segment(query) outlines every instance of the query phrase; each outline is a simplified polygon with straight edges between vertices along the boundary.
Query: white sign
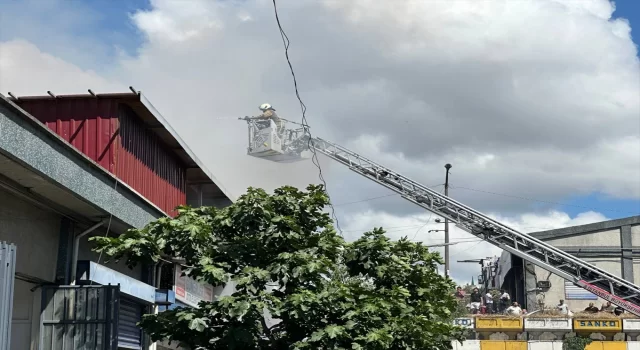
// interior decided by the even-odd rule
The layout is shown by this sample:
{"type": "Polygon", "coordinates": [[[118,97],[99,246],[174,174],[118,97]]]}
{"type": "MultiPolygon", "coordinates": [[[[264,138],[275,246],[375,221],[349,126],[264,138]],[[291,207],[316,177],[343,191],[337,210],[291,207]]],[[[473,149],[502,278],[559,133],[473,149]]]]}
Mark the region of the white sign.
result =
{"type": "Polygon", "coordinates": [[[565,281],[564,286],[565,284],[565,300],[598,300],[598,296],[594,294],[589,291],[577,286],[570,282],[565,281]]]}
{"type": "Polygon", "coordinates": [[[465,328],[474,328],[474,319],[472,318],[456,318],[453,323],[455,324],[453,325],[459,326],[465,328]]]}
{"type": "Polygon", "coordinates": [[[175,281],[174,288],[176,299],[184,303],[193,307],[198,307],[198,303],[201,301],[213,301],[213,287],[207,284],[201,283],[187,276],[182,276],[182,270],[179,264],[175,266],[175,281]]]}

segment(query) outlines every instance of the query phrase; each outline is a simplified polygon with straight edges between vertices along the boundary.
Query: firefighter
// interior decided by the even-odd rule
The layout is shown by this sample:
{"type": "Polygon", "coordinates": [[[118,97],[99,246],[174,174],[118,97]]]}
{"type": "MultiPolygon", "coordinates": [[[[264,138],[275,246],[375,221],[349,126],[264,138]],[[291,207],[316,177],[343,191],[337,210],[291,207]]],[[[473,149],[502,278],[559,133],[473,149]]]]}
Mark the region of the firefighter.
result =
{"type": "Polygon", "coordinates": [[[259,106],[259,108],[262,112],[261,114],[255,117],[249,118],[251,119],[258,120],[257,125],[262,129],[267,127],[270,125],[269,120],[273,120],[273,121],[277,128],[279,135],[283,130],[283,121],[279,117],[272,106],[268,103],[265,103],[259,106]]]}

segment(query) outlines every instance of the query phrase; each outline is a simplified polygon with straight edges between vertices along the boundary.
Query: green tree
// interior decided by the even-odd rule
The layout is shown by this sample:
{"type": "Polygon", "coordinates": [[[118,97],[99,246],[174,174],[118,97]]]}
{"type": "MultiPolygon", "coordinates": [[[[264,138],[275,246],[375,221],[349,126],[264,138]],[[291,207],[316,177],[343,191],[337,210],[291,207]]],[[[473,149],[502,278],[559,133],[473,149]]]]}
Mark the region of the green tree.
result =
{"type": "Polygon", "coordinates": [[[310,185],[305,192],[289,186],[277,189],[272,196],[260,189],[251,188],[232,205],[222,209],[203,207],[195,209],[184,207],[179,208],[177,217],[160,219],[139,230],[131,230],[118,237],[95,237],[96,251],[103,252],[112,260],[125,260],[130,267],[140,263],[152,264],[168,257],[182,258],[185,271],[192,278],[214,285],[222,285],[231,280],[238,284],[233,295],[220,298],[213,302],[201,302],[198,309],[180,308],[155,315],[145,315],[139,324],[152,339],[176,341],[194,349],[451,349],[451,340],[462,340],[463,329],[452,325],[451,320],[456,304],[451,294],[452,281],[437,274],[437,266],[442,263],[438,254],[429,252],[424,245],[404,239],[392,241],[385,236],[383,229],[375,229],[353,243],[347,243],[333,230],[331,217],[323,211],[329,200],[321,186],[310,185]],[[265,311],[280,321],[271,325],[264,319],[265,311]]]}

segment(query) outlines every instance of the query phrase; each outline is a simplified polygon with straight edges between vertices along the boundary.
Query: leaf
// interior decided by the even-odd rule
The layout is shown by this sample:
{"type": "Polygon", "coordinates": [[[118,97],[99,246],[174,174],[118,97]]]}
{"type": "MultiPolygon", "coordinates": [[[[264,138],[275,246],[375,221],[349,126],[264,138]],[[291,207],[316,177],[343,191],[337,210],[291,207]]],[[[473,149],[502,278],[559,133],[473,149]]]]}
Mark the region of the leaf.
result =
{"type": "Polygon", "coordinates": [[[325,333],[332,339],[336,337],[343,332],[343,327],[342,327],[335,325],[330,325],[325,328],[325,333]]]}
{"type": "Polygon", "coordinates": [[[324,330],[319,330],[317,331],[312,333],[310,340],[313,342],[316,342],[322,339],[325,334],[324,330]]]}
{"type": "Polygon", "coordinates": [[[249,302],[243,300],[237,302],[233,304],[229,313],[230,317],[236,317],[238,318],[244,316],[251,306],[249,302]]]}
{"type": "Polygon", "coordinates": [[[258,350],[281,349],[417,349],[444,350],[450,348],[452,340],[463,340],[463,329],[451,323],[457,304],[452,295],[454,287],[451,281],[437,274],[436,268],[442,260],[439,254],[430,252],[427,247],[404,238],[395,242],[386,236],[383,229],[375,228],[354,241],[347,243],[336,233],[331,217],[324,207],[330,203],[322,185],[311,185],[303,190],[288,186],[279,187],[271,195],[261,189],[250,188],[231,205],[224,208],[203,207],[193,208],[186,206],[178,208],[176,218],[160,218],[141,229],[132,229],[117,237],[94,237],[95,249],[109,258],[132,267],[138,264],[154,264],[168,256],[184,260],[183,272],[196,280],[212,284],[214,289],[213,301],[203,301],[195,308],[178,308],[153,315],[145,315],[138,325],[153,339],[167,339],[193,349],[254,349],[258,350]],[[221,287],[225,287],[225,296],[220,296],[221,287]]]}
{"type": "Polygon", "coordinates": [[[189,329],[199,331],[197,332],[202,332],[205,328],[206,327],[206,323],[203,319],[197,318],[193,319],[192,319],[189,324],[189,329]]]}

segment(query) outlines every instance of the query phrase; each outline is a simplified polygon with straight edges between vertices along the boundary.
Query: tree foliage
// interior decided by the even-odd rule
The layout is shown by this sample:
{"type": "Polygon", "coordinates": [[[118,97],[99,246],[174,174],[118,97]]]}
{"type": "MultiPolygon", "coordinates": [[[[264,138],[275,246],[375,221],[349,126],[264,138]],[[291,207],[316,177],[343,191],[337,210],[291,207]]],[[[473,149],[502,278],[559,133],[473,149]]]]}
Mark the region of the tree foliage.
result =
{"type": "Polygon", "coordinates": [[[222,209],[210,207],[192,208],[180,207],[176,218],[162,218],[138,230],[131,230],[118,237],[95,237],[96,251],[104,253],[111,260],[124,260],[131,267],[141,263],[152,264],[168,257],[178,257],[184,260],[184,273],[197,280],[216,286],[234,282],[236,292],[212,302],[201,302],[198,309],[180,308],[155,315],[145,315],[140,325],[153,340],[167,339],[197,349],[451,349],[451,340],[462,340],[463,329],[452,325],[451,320],[456,303],[450,291],[455,287],[450,280],[438,275],[436,268],[442,262],[438,254],[430,252],[421,244],[404,239],[393,241],[386,237],[382,229],[373,229],[355,242],[347,243],[334,230],[330,216],[323,211],[329,200],[321,186],[310,185],[305,192],[288,186],[277,189],[272,196],[260,189],[251,188],[232,205],[222,209]],[[265,312],[280,321],[275,324],[266,320],[265,312]]]}
{"type": "Polygon", "coordinates": [[[581,336],[576,336],[574,337],[569,337],[564,339],[563,344],[563,350],[585,350],[586,346],[592,343],[594,341],[590,338],[581,336]]]}

